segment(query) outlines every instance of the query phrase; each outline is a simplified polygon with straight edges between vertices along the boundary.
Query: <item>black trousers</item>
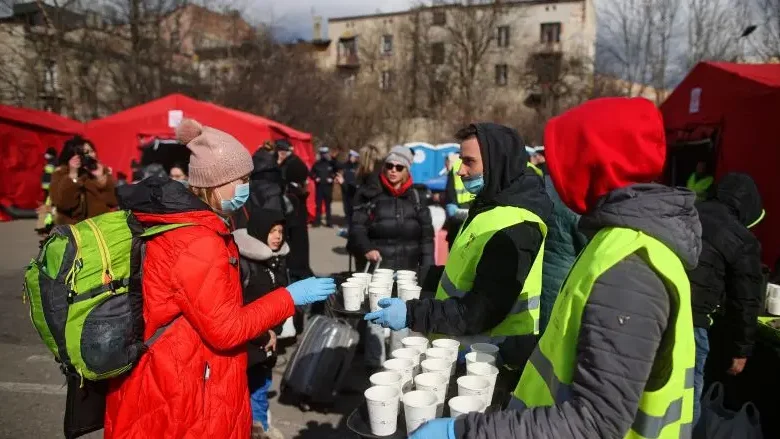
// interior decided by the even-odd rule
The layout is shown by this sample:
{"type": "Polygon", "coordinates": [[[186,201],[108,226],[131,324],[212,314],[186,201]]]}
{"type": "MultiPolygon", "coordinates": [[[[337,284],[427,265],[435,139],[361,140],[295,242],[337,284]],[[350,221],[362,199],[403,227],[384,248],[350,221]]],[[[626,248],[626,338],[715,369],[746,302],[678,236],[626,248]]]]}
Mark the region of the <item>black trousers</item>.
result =
{"type": "Polygon", "coordinates": [[[348,230],[351,226],[352,222],[353,207],[353,203],[356,192],[355,186],[342,185],[342,196],[345,215],[345,219],[348,230]]]}
{"type": "Polygon", "coordinates": [[[315,220],[315,224],[321,224],[322,212],[324,206],[326,223],[328,226],[332,225],[331,207],[333,186],[329,184],[321,184],[316,186],[316,194],[315,201],[316,205],[315,209],[316,213],[315,220]]]}

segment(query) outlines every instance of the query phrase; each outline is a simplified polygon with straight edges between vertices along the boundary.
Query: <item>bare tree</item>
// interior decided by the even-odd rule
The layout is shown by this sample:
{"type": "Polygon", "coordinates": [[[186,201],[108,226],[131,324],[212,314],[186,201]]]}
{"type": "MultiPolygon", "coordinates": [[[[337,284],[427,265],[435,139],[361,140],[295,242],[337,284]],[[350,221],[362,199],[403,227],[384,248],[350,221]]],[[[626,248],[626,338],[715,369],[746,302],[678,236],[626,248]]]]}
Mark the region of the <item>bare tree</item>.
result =
{"type": "Polygon", "coordinates": [[[758,55],[761,60],[768,62],[780,62],[780,1],[776,0],[747,0],[748,4],[748,9],[750,9],[755,20],[754,24],[758,26],[755,36],[749,37],[746,46],[758,55]]]}
{"type": "Polygon", "coordinates": [[[747,8],[744,1],[734,0],[686,0],[687,24],[687,43],[683,63],[685,70],[690,70],[698,63],[704,61],[731,61],[737,59],[740,54],[740,34],[748,23],[747,8]]]}

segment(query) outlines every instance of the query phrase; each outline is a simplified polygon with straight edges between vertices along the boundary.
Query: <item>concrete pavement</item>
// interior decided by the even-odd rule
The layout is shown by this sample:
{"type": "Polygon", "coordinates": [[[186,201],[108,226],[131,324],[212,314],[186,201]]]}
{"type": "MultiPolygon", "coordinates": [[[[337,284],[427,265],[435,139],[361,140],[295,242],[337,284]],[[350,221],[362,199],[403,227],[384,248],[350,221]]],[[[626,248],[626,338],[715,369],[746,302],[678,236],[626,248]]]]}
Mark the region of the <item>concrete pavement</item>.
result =
{"type": "MultiPolygon", "coordinates": [[[[0,357],[0,439],[43,439],[63,437],[62,433],[65,393],[64,380],[48,350],[43,345],[29,319],[28,308],[22,301],[23,267],[37,254],[38,238],[33,231],[35,221],[15,221],[0,224],[0,357]]],[[[279,384],[287,358],[294,348],[288,348],[280,360],[275,372],[271,409],[274,423],[284,434],[287,439],[338,439],[355,437],[345,428],[346,416],[362,399],[360,392],[346,393],[328,413],[303,412],[295,405],[279,403],[279,384]]],[[[317,228],[310,230],[312,267],[317,274],[326,274],[347,270],[347,257],[344,251],[345,240],[336,236],[336,229],[317,228]]],[[[367,381],[358,360],[349,386],[358,390],[366,387],[367,381]]],[[[334,203],[334,214],[341,214],[340,203],[334,203]]],[[[100,431],[84,437],[91,438],[103,437],[100,431]]]]}

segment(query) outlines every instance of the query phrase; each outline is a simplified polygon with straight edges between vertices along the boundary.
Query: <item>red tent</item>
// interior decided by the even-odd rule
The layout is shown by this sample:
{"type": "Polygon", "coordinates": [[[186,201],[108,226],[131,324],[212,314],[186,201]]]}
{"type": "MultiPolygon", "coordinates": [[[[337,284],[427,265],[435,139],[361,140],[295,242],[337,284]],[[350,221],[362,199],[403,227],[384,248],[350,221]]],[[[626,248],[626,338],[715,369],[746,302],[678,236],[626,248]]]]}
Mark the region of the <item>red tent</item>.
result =
{"type": "MultiPolygon", "coordinates": [[[[182,118],[193,118],[205,125],[213,127],[229,133],[235,137],[252,153],[266,141],[287,138],[295,148],[295,152],[310,167],[315,161],[311,134],[298,131],[274,121],[244,112],[193,99],[180,94],[173,94],[88,123],[86,127],[86,137],[95,143],[99,158],[116,172],[120,171],[130,175],[131,160],[140,158],[140,147],[145,139],[151,137],[174,138],[174,128],[182,118]]],[[[310,196],[308,209],[313,214],[314,202],[310,196]]]]}
{"type": "Polygon", "coordinates": [[[780,137],[777,124],[780,107],[780,65],[746,65],[722,63],[699,63],[661,106],[670,144],[677,144],[684,148],[702,140],[711,142],[717,178],[728,172],[743,172],[752,176],[758,185],[766,212],[766,219],[754,229],[762,244],[764,263],[772,266],[780,253],[780,223],[776,220],[780,215],[780,192],[776,190],[780,161],[780,137]]]}
{"type": "Polygon", "coordinates": [[[53,147],[59,151],[67,139],[84,131],[84,124],[49,112],[30,109],[0,105],[0,178],[0,207],[14,207],[20,209],[34,209],[42,202],[43,194],[41,187],[41,178],[44,166],[44,152],[49,147],[53,147]]]}

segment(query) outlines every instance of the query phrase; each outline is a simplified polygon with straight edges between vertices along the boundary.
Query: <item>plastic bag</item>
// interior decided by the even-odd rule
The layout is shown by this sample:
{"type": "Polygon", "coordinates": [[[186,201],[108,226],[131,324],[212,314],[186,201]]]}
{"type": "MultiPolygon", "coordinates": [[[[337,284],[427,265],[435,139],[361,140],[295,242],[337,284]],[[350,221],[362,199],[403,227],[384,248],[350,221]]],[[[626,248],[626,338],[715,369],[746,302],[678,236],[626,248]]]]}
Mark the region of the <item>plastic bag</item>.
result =
{"type": "Polygon", "coordinates": [[[745,403],[738,412],[725,408],[723,404],[724,394],[723,383],[715,382],[708,389],[701,402],[701,416],[694,432],[693,439],[731,439],[735,438],[746,439],[763,439],[758,410],[752,402],[745,403]]]}

